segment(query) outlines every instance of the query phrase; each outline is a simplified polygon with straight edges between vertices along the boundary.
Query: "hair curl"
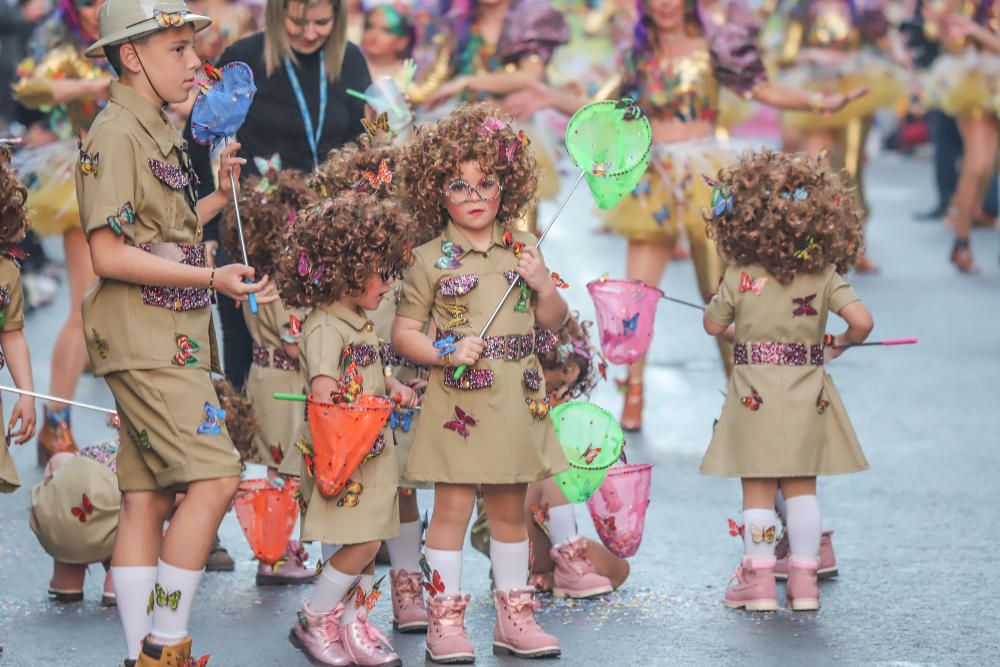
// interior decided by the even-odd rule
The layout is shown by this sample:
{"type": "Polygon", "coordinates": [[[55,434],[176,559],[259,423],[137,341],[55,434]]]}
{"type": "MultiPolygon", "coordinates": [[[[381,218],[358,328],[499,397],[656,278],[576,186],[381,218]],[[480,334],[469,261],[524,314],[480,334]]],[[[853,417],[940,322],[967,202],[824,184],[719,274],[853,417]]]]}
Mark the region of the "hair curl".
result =
{"type": "MultiPolygon", "coordinates": [[[[252,176],[243,183],[238,199],[249,264],[254,267],[258,276],[275,275],[277,258],[283,247],[285,231],[296,218],[300,210],[316,202],[317,198],[307,186],[305,176],[300,172],[293,170],[284,170],[277,174],[272,172],[265,176],[252,176]],[[258,185],[266,178],[270,186],[266,191],[258,191],[258,185]]],[[[221,223],[222,242],[231,256],[238,258],[242,255],[236,223],[235,208],[231,205],[226,208],[221,223]]]]}
{"type": "Polygon", "coordinates": [[[590,395],[597,383],[597,360],[600,352],[592,347],[589,330],[593,323],[589,321],[581,321],[579,312],[573,312],[562,327],[555,333],[556,344],[552,351],[537,355],[544,371],[557,371],[574,364],[579,369],[579,376],[567,393],[568,398],[572,399],[590,395]],[[581,355],[575,345],[582,345],[587,351],[585,355],[581,355]]]}
{"type": "Polygon", "coordinates": [[[538,179],[538,166],[530,147],[521,146],[513,162],[508,162],[501,148],[519,140],[518,133],[508,124],[486,140],[480,133],[488,116],[504,121],[501,110],[488,104],[463,104],[445,118],[417,129],[407,147],[403,160],[403,174],[407,200],[420,226],[433,229],[435,234],[440,233],[449,219],[444,204],[445,187],[459,175],[461,164],[474,160],[485,173],[498,177],[503,189],[496,221],[501,224],[512,224],[521,218],[534,202],[538,179]]]}
{"type": "Polygon", "coordinates": [[[394,200],[377,198],[365,193],[346,192],[304,210],[286,234],[278,265],[277,284],[285,304],[297,307],[312,307],[332,303],[346,294],[357,296],[363,294],[368,276],[375,271],[385,271],[399,278],[412,261],[413,219],[405,208],[394,200]]]}
{"type": "Polygon", "coordinates": [[[27,204],[28,193],[26,188],[18,179],[15,171],[10,161],[10,154],[4,145],[0,145],[0,243],[10,243],[19,241],[30,226],[28,217],[27,204]]]}
{"type": "Polygon", "coordinates": [[[258,424],[251,399],[237,392],[233,386],[226,380],[222,378],[217,378],[212,380],[221,408],[226,412],[225,423],[231,439],[243,462],[249,460],[255,455],[254,441],[258,430],[258,424]]]}
{"type": "Polygon", "coordinates": [[[764,150],[747,152],[734,164],[721,170],[719,180],[723,192],[732,195],[732,210],[715,217],[706,212],[709,237],[715,240],[722,255],[736,265],[759,264],[782,284],[788,284],[799,273],[821,273],[832,263],[840,273],[845,273],[854,265],[863,247],[861,216],[853,196],[839,177],[823,164],[822,159],[804,154],[780,153],[764,150]]]}

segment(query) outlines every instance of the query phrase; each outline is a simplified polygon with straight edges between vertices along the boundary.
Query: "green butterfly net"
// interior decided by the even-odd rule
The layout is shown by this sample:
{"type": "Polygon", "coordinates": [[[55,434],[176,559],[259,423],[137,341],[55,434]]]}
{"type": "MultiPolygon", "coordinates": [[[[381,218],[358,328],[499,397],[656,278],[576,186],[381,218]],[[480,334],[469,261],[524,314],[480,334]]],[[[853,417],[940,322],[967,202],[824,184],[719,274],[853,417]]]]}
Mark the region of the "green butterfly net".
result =
{"type": "Polygon", "coordinates": [[[569,465],[569,469],[556,475],[555,479],[567,500],[573,503],[583,503],[601,486],[609,469],[619,460],[624,442],[624,434],[615,417],[606,410],[587,402],[575,401],[560,405],[551,411],[550,417],[569,465]]]}

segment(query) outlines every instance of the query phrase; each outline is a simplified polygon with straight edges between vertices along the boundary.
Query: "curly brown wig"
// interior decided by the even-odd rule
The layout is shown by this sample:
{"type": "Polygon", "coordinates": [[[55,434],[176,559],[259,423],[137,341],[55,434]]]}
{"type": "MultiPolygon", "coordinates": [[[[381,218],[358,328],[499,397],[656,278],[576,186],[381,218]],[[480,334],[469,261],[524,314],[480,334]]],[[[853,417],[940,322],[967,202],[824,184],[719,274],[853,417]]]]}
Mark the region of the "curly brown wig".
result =
{"type": "Polygon", "coordinates": [[[10,154],[5,147],[0,147],[0,243],[9,243],[19,241],[30,226],[27,211],[27,191],[23,184],[19,181],[10,160],[10,154]]]}
{"type": "Polygon", "coordinates": [[[240,456],[242,461],[250,460],[255,453],[254,440],[258,429],[258,425],[252,402],[249,398],[238,393],[226,379],[217,378],[212,380],[221,408],[226,412],[225,423],[231,439],[240,456]]]}
{"type": "Polygon", "coordinates": [[[593,323],[588,321],[580,321],[578,312],[573,312],[561,329],[556,332],[556,344],[553,350],[538,355],[544,371],[556,371],[574,365],[579,369],[579,376],[567,393],[568,398],[573,399],[590,395],[597,383],[597,364],[599,353],[591,344],[589,330],[593,323]]]}
{"type": "MultiPolygon", "coordinates": [[[[277,258],[283,247],[284,234],[300,210],[316,202],[318,198],[308,187],[304,174],[294,170],[284,170],[279,173],[271,172],[264,176],[254,176],[247,179],[242,185],[238,199],[249,264],[255,268],[257,276],[274,275],[277,258]]],[[[242,256],[236,224],[235,208],[230,204],[223,213],[221,233],[224,246],[231,256],[240,260],[242,256]]]]}
{"type": "Polygon", "coordinates": [[[348,294],[356,296],[363,293],[368,275],[379,271],[399,278],[412,261],[413,218],[406,208],[393,199],[380,199],[363,192],[346,192],[305,210],[287,232],[278,265],[277,285],[285,304],[297,307],[313,307],[331,303],[348,294]]]}
{"type": "Polygon", "coordinates": [[[863,247],[861,216],[852,194],[837,175],[824,165],[821,158],[799,153],[780,153],[763,150],[746,152],[738,162],[720,171],[717,198],[731,196],[731,210],[721,203],[719,215],[706,214],[708,236],[715,240],[722,255],[736,265],[759,264],[780,283],[787,284],[799,273],[821,273],[832,263],[840,273],[845,273],[854,265],[863,247]]]}
{"type": "Polygon", "coordinates": [[[458,176],[462,162],[475,161],[484,172],[498,178],[503,188],[496,222],[503,224],[512,224],[518,221],[534,202],[538,179],[538,167],[531,148],[522,144],[518,133],[506,122],[498,108],[487,104],[464,104],[440,121],[419,127],[408,144],[403,159],[403,184],[406,198],[420,226],[432,229],[436,235],[443,230],[449,218],[444,205],[446,186],[458,176]],[[513,146],[514,161],[508,161],[507,148],[513,146]],[[502,129],[487,129],[496,125],[488,120],[501,122],[502,129]]]}

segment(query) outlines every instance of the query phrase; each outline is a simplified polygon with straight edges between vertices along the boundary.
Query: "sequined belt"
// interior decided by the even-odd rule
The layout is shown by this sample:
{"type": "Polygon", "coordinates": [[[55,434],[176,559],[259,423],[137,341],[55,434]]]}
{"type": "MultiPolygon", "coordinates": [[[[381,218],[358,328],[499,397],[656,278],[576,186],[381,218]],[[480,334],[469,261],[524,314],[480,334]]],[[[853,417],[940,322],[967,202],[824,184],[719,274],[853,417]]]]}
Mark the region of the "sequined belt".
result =
{"type": "Polygon", "coordinates": [[[257,366],[265,368],[272,367],[279,370],[288,371],[300,371],[299,361],[289,355],[281,349],[277,348],[272,349],[253,343],[253,364],[257,366]]]}
{"type": "Polygon", "coordinates": [[[799,343],[763,342],[752,343],[734,343],[733,350],[734,365],[768,365],[801,366],[809,365],[820,366],[824,364],[823,344],[808,345],[799,343]]]}
{"type": "MultiPolygon", "coordinates": [[[[481,357],[486,359],[512,361],[517,361],[536,353],[545,353],[551,351],[554,347],[555,338],[549,331],[537,329],[532,333],[522,334],[514,334],[503,336],[484,336],[484,349],[481,357]]],[[[456,342],[465,336],[451,332],[437,331],[437,341],[452,335],[456,342]]]]}

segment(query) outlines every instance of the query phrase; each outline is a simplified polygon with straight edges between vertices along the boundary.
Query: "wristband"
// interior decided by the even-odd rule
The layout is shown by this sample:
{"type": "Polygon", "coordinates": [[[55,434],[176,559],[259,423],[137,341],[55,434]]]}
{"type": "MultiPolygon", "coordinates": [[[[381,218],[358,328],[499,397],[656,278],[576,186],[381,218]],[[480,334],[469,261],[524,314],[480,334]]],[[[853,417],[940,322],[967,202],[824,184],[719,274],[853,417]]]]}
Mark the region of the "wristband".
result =
{"type": "Polygon", "coordinates": [[[216,270],[216,269],[217,268],[213,267],[211,272],[210,279],[208,287],[209,290],[213,290],[214,292],[214,278],[216,270]]]}

